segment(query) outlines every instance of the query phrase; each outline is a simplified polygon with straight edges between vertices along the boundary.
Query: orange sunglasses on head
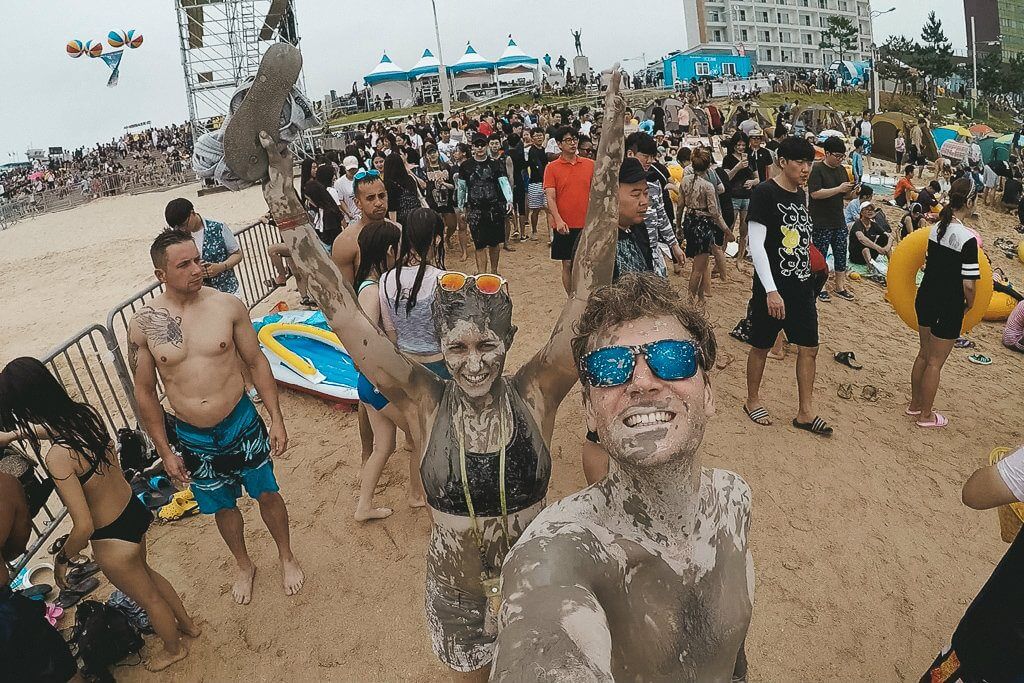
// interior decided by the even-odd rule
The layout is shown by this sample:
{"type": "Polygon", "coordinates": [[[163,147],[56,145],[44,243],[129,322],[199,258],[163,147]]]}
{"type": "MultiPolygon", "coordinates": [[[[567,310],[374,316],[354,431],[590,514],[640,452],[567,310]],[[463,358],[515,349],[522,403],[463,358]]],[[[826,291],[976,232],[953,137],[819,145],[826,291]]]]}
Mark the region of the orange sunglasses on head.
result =
{"type": "Polygon", "coordinates": [[[448,292],[458,292],[472,282],[480,293],[488,295],[494,295],[498,293],[503,285],[509,284],[506,279],[496,274],[487,274],[469,275],[454,271],[446,271],[439,276],[438,284],[441,289],[448,292]]]}

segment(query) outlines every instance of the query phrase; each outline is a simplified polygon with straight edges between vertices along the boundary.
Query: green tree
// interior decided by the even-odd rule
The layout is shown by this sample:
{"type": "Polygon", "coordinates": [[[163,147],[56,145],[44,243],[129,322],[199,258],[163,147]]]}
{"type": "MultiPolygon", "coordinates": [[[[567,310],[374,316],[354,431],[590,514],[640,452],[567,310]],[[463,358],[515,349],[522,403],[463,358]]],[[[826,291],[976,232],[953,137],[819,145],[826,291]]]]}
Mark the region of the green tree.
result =
{"type": "Polygon", "coordinates": [[[935,12],[931,10],[921,33],[922,42],[917,51],[916,66],[921,70],[928,81],[933,93],[938,79],[947,78],[954,74],[952,45],[944,33],[941,20],[937,19],[935,12]]]}
{"type": "Polygon", "coordinates": [[[990,51],[979,60],[977,66],[978,90],[982,93],[992,96],[998,95],[1008,92],[1006,88],[1008,75],[998,51],[990,51]]]}
{"type": "Polygon", "coordinates": [[[875,67],[880,78],[894,82],[893,94],[897,93],[905,83],[911,81],[916,71],[913,65],[918,47],[915,42],[903,36],[890,36],[884,44],[878,48],[875,63],[875,67]]]}
{"type": "Polygon", "coordinates": [[[842,62],[845,54],[854,51],[857,45],[858,30],[850,18],[838,16],[830,16],[827,21],[826,29],[822,34],[822,39],[819,44],[820,49],[831,50],[838,54],[838,60],[842,62]]]}

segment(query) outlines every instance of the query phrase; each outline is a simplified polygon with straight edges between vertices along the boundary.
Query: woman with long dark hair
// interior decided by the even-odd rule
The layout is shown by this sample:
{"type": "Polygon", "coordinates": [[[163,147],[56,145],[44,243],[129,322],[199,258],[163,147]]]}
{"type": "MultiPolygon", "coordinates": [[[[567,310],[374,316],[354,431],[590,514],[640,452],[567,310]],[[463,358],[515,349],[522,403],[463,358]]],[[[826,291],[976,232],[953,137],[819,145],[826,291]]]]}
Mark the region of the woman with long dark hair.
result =
{"type": "Polygon", "coordinates": [[[939,222],[930,228],[924,274],[915,302],[920,338],[920,349],[912,370],[912,398],[905,414],[916,417],[918,427],[939,428],[948,425],[948,419],[932,409],[938,387],[942,368],[961,331],[965,312],[974,306],[975,286],[980,276],[978,237],[963,222],[974,210],[977,195],[974,183],[968,179],[959,179],[952,184],[947,205],[941,210],[939,222]]]}
{"type": "Polygon", "coordinates": [[[463,261],[468,257],[463,233],[458,230],[458,223],[456,213],[456,188],[454,176],[455,171],[450,164],[441,159],[438,148],[432,143],[427,143],[424,148],[425,154],[422,162],[423,170],[427,180],[426,195],[428,206],[440,215],[445,224],[445,243],[449,245],[451,238],[455,236],[461,251],[463,261]]]}
{"type": "Polygon", "coordinates": [[[428,208],[418,208],[411,211],[403,225],[399,255],[394,267],[381,277],[379,291],[383,329],[401,351],[425,366],[441,378],[449,378],[440,349],[440,342],[431,311],[437,280],[444,268],[444,223],[436,212],[428,208]]]}
{"type": "Polygon", "coordinates": [[[689,282],[690,301],[703,305],[710,288],[710,256],[715,245],[715,229],[720,230],[732,242],[732,232],[723,219],[715,188],[706,176],[711,164],[711,153],[703,148],[697,148],[691,155],[691,171],[682,181],[680,195],[680,211],[686,211],[683,221],[683,231],[686,241],[686,256],[691,259],[691,274],[689,282]]]}
{"type": "Polygon", "coordinates": [[[147,564],[145,535],[153,516],[134,494],[121,469],[110,436],[98,413],[88,404],[74,401],[41,362],[33,358],[23,357],[11,361],[0,373],[0,426],[18,431],[42,461],[71,517],[73,527],[55,559],[55,581],[63,589],[70,559],[91,543],[95,559],[107,579],[146,611],[157,634],[163,642],[163,651],[147,661],[147,669],[158,671],[185,657],[189,649],[180,636],[199,636],[200,630],[185,610],[180,598],[167,580],[147,564]],[[42,428],[51,444],[44,458],[36,427],[42,428]]]}
{"type": "Polygon", "coordinates": [[[410,212],[421,207],[418,186],[416,180],[408,170],[407,162],[400,149],[396,150],[387,156],[384,162],[384,172],[385,184],[388,194],[389,218],[405,227],[410,212]]]}
{"type": "Polygon", "coordinates": [[[305,184],[306,198],[319,217],[315,222],[316,228],[321,241],[329,253],[335,240],[342,230],[342,209],[331,190],[335,177],[335,172],[330,163],[318,166],[314,178],[305,184]]]}
{"type": "Polygon", "coordinates": [[[315,161],[312,157],[305,157],[301,163],[299,191],[300,198],[305,205],[307,199],[305,189],[307,183],[312,180],[317,169],[317,165],[315,161]]]}
{"type": "MultiPolygon", "coordinates": [[[[361,373],[358,380],[359,399],[365,406],[373,437],[373,450],[362,464],[360,494],[355,513],[355,520],[360,521],[385,518],[394,512],[388,507],[372,508],[372,501],[374,492],[384,467],[395,450],[397,424],[405,424],[401,414],[361,373]]],[[[360,261],[355,279],[358,302],[366,317],[382,330],[382,314],[379,290],[379,282],[383,274],[389,271],[397,261],[402,231],[392,222],[380,221],[368,224],[360,232],[358,239],[360,261]]],[[[418,506],[424,498],[417,460],[411,456],[408,495],[410,503],[418,506]]]]}

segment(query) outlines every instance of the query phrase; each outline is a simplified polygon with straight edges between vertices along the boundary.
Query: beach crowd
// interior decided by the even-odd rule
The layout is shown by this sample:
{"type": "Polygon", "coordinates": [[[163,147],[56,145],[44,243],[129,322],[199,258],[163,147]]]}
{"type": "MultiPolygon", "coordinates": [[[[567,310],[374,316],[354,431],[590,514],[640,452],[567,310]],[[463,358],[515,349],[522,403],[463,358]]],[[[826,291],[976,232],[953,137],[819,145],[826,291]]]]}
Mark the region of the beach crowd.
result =
{"type": "MultiPolygon", "coordinates": [[[[372,500],[400,429],[414,446],[407,499],[431,516],[423,605],[433,650],[458,681],[748,680],[745,640],[754,604],[754,561],[749,548],[750,488],[738,473],[701,466],[701,440],[716,407],[710,376],[733,360],[719,350],[706,305],[718,282],[739,280],[750,287],[749,303],[728,334],[748,344],[745,399],[732,413],[769,439],[783,422],[813,440],[845,428],[814,408],[820,320],[857,305],[851,275],[885,283],[888,258],[900,242],[923,230],[927,264],[914,302],[921,335],[904,413],[908,429],[942,429],[951,419],[934,409],[942,369],[974,304],[980,274],[978,204],[999,202],[1016,212],[1020,198],[1019,149],[999,167],[968,155],[955,165],[926,158],[923,118],[905,133],[894,197],[884,197],[866,179],[886,166],[873,156],[871,116],[851,115],[837,135],[819,136],[794,101],[765,114],[751,105],[684,91],[677,106],[658,98],[641,110],[626,107],[615,75],[601,109],[527,105],[453,116],[417,114],[399,122],[366,122],[345,134],[344,148],[304,158],[295,189],[291,152],[262,135],[270,164],[262,191],[282,241],[267,248],[276,270],[267,287],[285,287],[293,276],[305,306],[319,308],[358,368],[362,470],[355,519],[369,523],[393,513],[372,500]],[[548,339],[516,370],[504,367],[516,330],[502,256],[530,241],[544,244],[566,294],[548,339]],[[548,505],[554,414],[580,381],[586,422],[578,425],[579,461],[589,487],[548,505]],[[768,358],[796,354],[797,405],[780,405],[763,377],[768,358]]],[[[255,571],[237,498],[253,497],[278,551],[283,592],[301,592],[306,575],[291,548],[288,510],[273,465],[289,441],[275,382],[238,291],[239,246],[228,228],[184,198],[170,202],[149,254],[164,290],[134,315],[126,343],[140,421],[169,477],[212,517],[234,561],[232,595],[240,606],[251,602],[255,571]]],[[[107,429],[93,407],[74,401],[39,361],[21,357],[0,371],[0,430],[43,459],[74,524],[55,557],[57,582],[64,585],[89,545],[103,575],[147,612],[163,648],[146,665],[159,671],[186,657],[199,628],[169,582],[146,562],[145,535],[153,516],[132,492],[107,429]]],[[[1024,650],[1007,624],[1019,622],[1024,541],[1017,539],[932,666],[922,661],[923,681],[1010,681],[1024,670],[1024,650]]],[[[11,669],[34,681],[45,666],[55,680],[78,680],[78,666],[61,638],[16,592],[0,588],[0,658],[23,647],[11,669]]],[[[964,487],[963,502],[978,510],[1024,500],[1024,449],[974,474],[964,487]]],[[[187,149],[188,130],[174,128],[99,146],[66,173],[89,172],[134,155],[175,155],[187,149]]],[[[0,549],[13,561],[27,541],[28,506],[16,480],[0,473],[0,549]]],[[[250,121],[244,108],[275,106],[256,97],[247,98],[233,120],[250,121]]],[[[853,353],[834,360],[855,367],[853,353]]]]}

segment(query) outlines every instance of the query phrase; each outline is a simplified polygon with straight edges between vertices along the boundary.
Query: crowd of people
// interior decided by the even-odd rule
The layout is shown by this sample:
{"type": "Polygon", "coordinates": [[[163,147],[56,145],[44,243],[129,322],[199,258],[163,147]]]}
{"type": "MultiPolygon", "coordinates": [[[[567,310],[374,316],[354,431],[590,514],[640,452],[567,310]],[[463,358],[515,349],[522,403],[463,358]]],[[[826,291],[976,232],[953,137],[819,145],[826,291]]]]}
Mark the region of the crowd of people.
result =
{"type": "Polygon", "coordinates": [[[193,140],[190,122],[127,132],[119,138],[40,159],[35,159],[23,166],[0,172],[0,203],[25,199],[40,201],[40,196],[57,196],[80,195],[92,197],[109,196],[119,193],[126,187],[144,183],[159,175],[180,175],[189,171],[193,140]]]}
{"type": "MultiPolygon", "coordinates": [[[[716,403],[709,377],[717,362],[716,332],[705,309],[715,278],[750,281],[750,304],[732,335],[749,344],[743,410],[753,429],[771,430],[778,410],[762,392],[765,365],[786,343],[797,346],[794,428],[823,439],[840,429],[813,408],[820,316],[838,316],[856,300],[847,280],[848,263],[875,267],[908,232],[927,229],[927,264],[916,302],[921,343],[909,383],[908,425],[942,429],[950,420],[933,409],[943,363],[957,340],[979,276],[979,234],[970,226],[980,193],[966,174],[951,175],[948,189],[915,188],[912,165],[906,176],[907,211],[896,228],[889,226],[872,191],[846,163],[870,163],[871,132],[858,121],[853,143],[796,129],[783,108],[769,130],[742,106],[730,122],[710,117],[703,131],[685,114],[672,123],[626,107],[612,76],[603,111],[530,106],[445,118],[419,114],[400,124],[362,123],[343,148],[304,160],[297,192],[289,149],[259,131],[270,160],[263,196],[284,241],[270,247],[276,270],[267,287],[283,286],[293,274],[306,305],[319,307],[359,369],[361,481],[354,517],[364,523],[393,513],[372,503],[376,484],[402,430],[414,446],[408,494],[409,505],[427,508],[432,521],[425,581],[426,620],[435,655],[465,680],[747,680],[745,641],[753,606],[753,559],[749,550],[750,488],[735,472],[701,467],[701,440],[716,403]],[[567,296],[547,342],[513,373],[504,367],[516,330],[501,255],[531,241],[545,241],[567,296]],[[590,486],[546,508],[555,414],[577,380],[584,388],[579,461],[590,486]],[[684,293],[668,278],[690,267],[684,293]]],[[[211,515],[236,565],[232,593],[237,604],[251,601],[254,571],[236,501],[244,493],[255,499],[279,553],[282,588],[289,596],[302,590],[305,576],[290,546],[287,509],[273,467],[289,440],[273,379],[231,271],[242,257],[224,225],[199,215],[187,200],[173,201],[149,253],[164,291],[134,315],[127,353],[141,420],[170,478],[190,487],[202,513],[211,515]],[[168,414],[157,397],[158,379],[165,389],[168,414]]],[[[0,426],[41,454],[56,479],[75,526],[57,557],[58,573],[92,540],[94,552],[109,579],[153,615],[164,649],[148,665],[159,670],[188,655],[188,638],[200,635],[170,584],[145,563],[144,534],[150,520],[124,494],[124,479],[95,409],[70,400],[42,366],[21,358],[0,372],[0,426]]],[[[979,617],[1022,604],[1008,573],[1024,558],[1024,541],[1018,540],[926,680],[1004,680],[1022,670],[1020,644],[979,617]]],[[[1024,450],[970,479],[963,500],[976,508],[1024,499],[1024,450]]],[[[51,664],[66,681],[76,674],[62,646],[8,590],[0,599],[17,633],[36,633],[34,655],[19,671],[51,664]]],[[[0,496],[0,546],[9,560],[24,548],[24,510],[16,494],[0,496]]],[[[247,98],[243,106],[275,106],[274,102],[247,98]]]]}

